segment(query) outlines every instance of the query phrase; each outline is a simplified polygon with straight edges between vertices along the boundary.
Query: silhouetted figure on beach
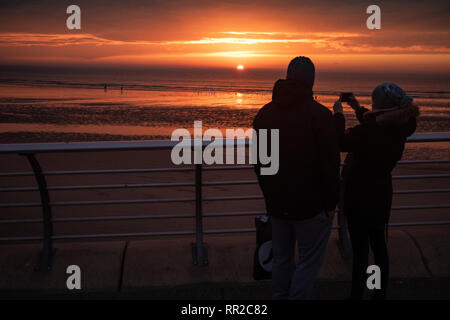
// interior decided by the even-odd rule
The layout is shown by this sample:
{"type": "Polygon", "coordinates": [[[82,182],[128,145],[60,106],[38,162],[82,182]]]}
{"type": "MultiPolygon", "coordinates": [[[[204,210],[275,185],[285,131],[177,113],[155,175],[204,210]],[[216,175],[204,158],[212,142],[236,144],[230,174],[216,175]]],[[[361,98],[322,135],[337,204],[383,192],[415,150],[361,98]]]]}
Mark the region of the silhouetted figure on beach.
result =
{"type": "Polygon", "coordinates": [[[391,172],[397,163],[401,159],[406,139],[416,130],[416,118],[419,113],[418,107],[412,104],[413,100],[397,85],[390,83],[385,83],[375,88],[372,94],[372,111],[360,106],[356,98],[352,96],[348,103],[355,111],[360,124],[345,131],[345,121],[340,100],[336,101],[334,107],[336,128],[341,150],[348,152],[342,172],[343,186],[344,212],[348,220],[348,224],[353,250],[353,265],[351,299],[362,299],[366,285],[369,248],[369,243],[374,255],[374,262],[381,270],[381,290],[375,290],[373,298],[385,300],[389,274],[389,261],[386,243],[386,225],[389,221],[393,192],[391,172]]]}
{"type": "Polygon", "coordinates": [[[271,220],[272,229],[273,261],[272,265],[273,299],[311,299],[312,290],[322,264],[330,233],[334,211],[338,199],[339,187],[339,153],[332,113],[325,107],[314,100],[312,89],[316,70],[310,59],[305,57],[297,57],[290,62],[286,80],[278,80],[274,85],[272,101],[260,109],[254,120],[253,127],[257,129],[280,129],[279,169],[277,175],[260,175],[260,163],[254,166],[265,200],[266,208],[271,220]],[[300,261],[296,267],[294,258],[296,241],[298,245],[300,261]]]}
{"type": "Polygon", "coordinates": [[[104,90],[106,93],[107,89],[107,84],[104,84],[104,90]]]}

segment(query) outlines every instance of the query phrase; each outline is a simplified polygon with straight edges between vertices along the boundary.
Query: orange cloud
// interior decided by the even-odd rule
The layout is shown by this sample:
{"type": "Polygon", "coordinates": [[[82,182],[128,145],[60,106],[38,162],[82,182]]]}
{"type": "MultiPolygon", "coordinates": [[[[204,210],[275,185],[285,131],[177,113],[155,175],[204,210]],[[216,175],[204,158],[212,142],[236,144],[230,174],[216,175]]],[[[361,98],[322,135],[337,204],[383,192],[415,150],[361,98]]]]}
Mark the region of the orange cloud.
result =
{"type": "Polygon", "coordinates": [[[46,34],[24,33],[0,33],[0,46],[40,46],[55,47],[81,45],[128,45],[132,44],[147,45],[156,44],[155,42],[143,41],[123,41],[107,39],[90,34],[46,34]]]}
{"type": "Polygon", "coordinates": [[[414,61],[415,65],[427,56],[432,55],[439,56],[435,61],[441,63],[442,67],[448,69],[450,48],[442,43],[437,44],[417,43],[418,44],[393,45],[387,44],[384,38],[376,35],[346,32],[310,32],[306,33],[288,32],[225,31],[223,32],[212,32],[203,37],[195,39],[149,41],[145,40],[116,40],[89,33],[46,34],[30,33],[0,33],[0,62],[43,62],[56,63],[60,62],[79,63],[164,64],[181,63],[176,60],[181,56],[186,57],[181,61],[186,65],[222,66],[243,63],[250,66],[263,67],[280,65],[295,55],[309,55],[315,57],[325,65],[334,66],[334,61],[345,61],[346,68],[351,64],[351,60],[355,60],[355,66],[361,64],[364,59],[370,61],[370,65],[383,64],[389,59],[405,64],[414,61]],[[410,56],[410,58],[397,59],[402,56],[410,56]],[[23,46],[28,49],[16,49],[23,46]]]}

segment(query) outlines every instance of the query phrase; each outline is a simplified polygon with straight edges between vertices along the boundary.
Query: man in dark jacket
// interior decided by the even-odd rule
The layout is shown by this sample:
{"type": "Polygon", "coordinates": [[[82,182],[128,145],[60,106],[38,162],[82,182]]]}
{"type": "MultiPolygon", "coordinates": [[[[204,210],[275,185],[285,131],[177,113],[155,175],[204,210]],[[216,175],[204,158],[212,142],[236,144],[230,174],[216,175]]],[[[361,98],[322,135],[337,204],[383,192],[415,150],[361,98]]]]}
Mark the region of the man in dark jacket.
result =
{"type": "Polygon", "coordinates": [[[342,171],[344,200],[344,213],[347,217],[353,250],[352,290],[351,295],[352,299],[362,299],[366,284],[369,247],[369,242],[374,254],[375,264],[381,269],[381,289],[375,291],[374,298],[385,299],[388,281],[389,267],[388,253],[385,238],[385,227],[389,219],[393,193],[391,172],[401,158],[406,140],[416,129],[416,118],[419,113],[418,108],[412,104],[412,100],[401,88],[391,83],[384,83],[376,88],[372,94],[372,111],[360,106],[355,97],[350,98],[349,104],[355,111],[360,124],[345,131],[345,122],[340,101],[336,102],[334,108],[337,134],[341,150],[348,152],[342,171]]]}
{"type": "Polygon", "coordinates": [[[274,86],[272,101],[260,109],[254,120],[254,129],[279,129],[279,169],[276,175],[260,175],[261,163],[254,166],[265,199],[267,211],[271,218],[272,225],[273,263],[272,271],[273,285],[273,298],[278,299],[307,299],[311,297],[313,286],[321,267],[331,228],[333,213],[337,202],[339,187],[339,153],[333,118],[331,112],[313,99],[313,88],[315,69],[310,59],[305,57],[297,57],[291,61],[287,71],[287,80],[277,80],[274,86]],[[294,256],[294,248],[297,240],[300,258],[299,264],[295,267],[294,256]]]}

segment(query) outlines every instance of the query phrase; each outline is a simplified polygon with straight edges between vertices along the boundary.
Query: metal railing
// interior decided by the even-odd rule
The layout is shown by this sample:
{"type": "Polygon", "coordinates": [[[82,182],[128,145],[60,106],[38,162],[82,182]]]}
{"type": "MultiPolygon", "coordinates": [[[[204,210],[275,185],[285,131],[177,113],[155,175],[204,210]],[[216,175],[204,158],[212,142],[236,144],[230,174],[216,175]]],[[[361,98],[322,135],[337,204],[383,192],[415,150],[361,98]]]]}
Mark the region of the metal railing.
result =
{"type": "MultiPolygon", "coordinates": [[[[43,223],[43,236],[0,237],[0,242],[15,241],[30,241],[43,240],[43,249],[35,270],[50,270],[53,254],[53,240],[125,237],[194,235],[196,240],[192,247],[193,264],[200,266],[208,265],[208,257],[203,235],[208,234],[243,233],[254,232],[254,229],[235,229],[203,230],[203,217],[221,217],[254,216],[266,213],[262,211],[203,213],[202,202],[225,201],[262,200],[263,195],[251,195],[220,197],[203,197],[202,192],[203,187],[230,185],[246,185],[257,184],[257,180],[211,181],[203,182],[203,171],[234,170],[248,170],[254,167],[249,165],[204,166],[199,164],[190,167],[127,169],[42,171],[36,155],[46,153],[143,150],[165,150],[173,148],[178,142],[174,141],[132,141],[128,142],[104,142],[25,144],[12,144],[0,145],[0,154],[17,154],[26,157],[33,172],[1,172],[0,177],[15,177],[34,176],[38,186],[16,187],[0,187],[0,193],[40,191],[40,202],[0,203],[0,208],[42,207],[42,219],[0,219],[1,224],[43,223]],[[91,234],[53,235],[53,223],[103,221],[162,219],[176,219],[179,218],[195,218],[195,230],[191,231],[91,234]],[[55,218],[52,217],[52,208],[64,206],[120,205],[127,204],[172,203],[175,202],[195,202],[195,214],[184,213],[180,214],[110,216],[55,218]],[[169,188],[171,187],[195,187],[195,197],[183,198],[83,201],[66,201],[50,202],[49,191],[113,189],[156,188],[169,188]],[[124,184],[78,185],[48,186],[46,180],[48,176],[93,175],[102,174],[161,173],[164,172],[195,172],[195,182],[124,184]]],[[[337,209],[338,215],[338,225],[333,226],[338,232],[338,244],[343,257],[349,256],[351,250],[345,218],[339,205],[337,209]]],[[[423,133],[410,136],[407,142],[450,142],[450,133],[423,133]]],[[[428,205],[404,206],[394,206],[391,210],[412,210],[450,208],[450,204],[439,205],[432,204],[428,205]]],[[[393,176],[393,179],[428,179],[449,178],[450,174],[423,174],[419,175],[393,176]]],[[[449,193],[450,189],[422,189],[418,190],[395,190],[395,194],[444,193],[449,193]]],[[[450,159],[438,159],[436,160],[412,160],[400,161],[399,164],[439,164],[450,163],[450,159]]],[[[420,222],[392,223],[391,226],[440,225],[450,223],[450,221],[424,221],[420,222]]],[[[222,140],[227,145],[250,145],[248,140],[238,139],[236,140],[222,140]]],[[[211,142],[203,141],[203,148],[211,142]]]]}

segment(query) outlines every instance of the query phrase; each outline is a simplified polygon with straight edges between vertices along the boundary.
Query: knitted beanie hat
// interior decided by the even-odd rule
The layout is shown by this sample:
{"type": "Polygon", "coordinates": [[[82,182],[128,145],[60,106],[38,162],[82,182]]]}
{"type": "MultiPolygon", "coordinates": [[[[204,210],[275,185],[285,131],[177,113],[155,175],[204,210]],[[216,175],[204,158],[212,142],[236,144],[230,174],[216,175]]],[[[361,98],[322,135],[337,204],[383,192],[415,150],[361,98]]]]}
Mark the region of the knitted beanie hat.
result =
{"type": "Polygon", "coordinates": [[[372,111],[381,110],[385,110],[395,108],[404,108],[410,106],[413,102],[413,98],[407,95],[403,89],[393,83],[383,83],[375,88],[372,94],[372,111]]]}
{"type": "Polygon", "coordinates": [[[315,69],[314,65],[308,57],[300,56],[293,59],[288,66],[286,78],[299,81],[307,85],[312,87],[314,83],[315,75],[315,69]]]}

